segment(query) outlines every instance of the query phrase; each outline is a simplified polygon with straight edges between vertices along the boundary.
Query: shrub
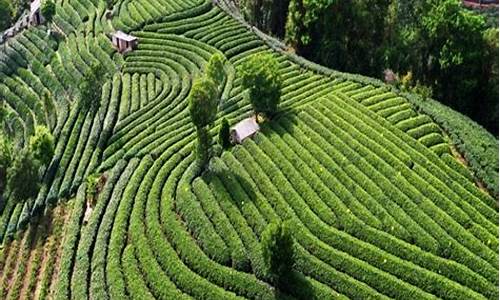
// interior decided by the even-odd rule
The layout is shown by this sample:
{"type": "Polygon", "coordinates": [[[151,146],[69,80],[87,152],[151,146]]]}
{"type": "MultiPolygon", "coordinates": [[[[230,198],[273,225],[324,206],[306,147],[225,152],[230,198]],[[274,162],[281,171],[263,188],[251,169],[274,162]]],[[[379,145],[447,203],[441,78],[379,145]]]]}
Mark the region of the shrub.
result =
{"type": "Polygon", "coordinates": [[[106,70],[102,64],[94,64],[84,73],[83,77],[78,86],[80,94],[80,103],[84,108],[88,108],[95,109],[99,106],[101,94],[101,90],[103,85],[106,74],[106,70]]]}
{"type": "Polygon", "coordinates": [[[189,95],[189,107],[191,119],[196,127],[204,127],[212,123],[216,115],[217,111],[217,106],[216,89],[215,84],[210,78],[204,77],[199,77],[193,84],[193,86],[189,95]]]}
{"type": "Polygon", "coordinates": [[[44,126],[36,126],[35,131],[35,135],[31,136],[29,141],[30,149],[31,153],[33,154],[33,158],[38,160],[42,165],[48,165],[52,159],[55,151],[54,146],[54,138],[48,129],[44,126]]]}
{"type": "Polygon", "coordinates": [[[7,181],[8,189],[11,194],[11,197],[16,201],[22,201],[36,196],[40,187],[39,183],[40,179],[39,171],[39,166],[31,153],[26,149],[21,150],[21,151],[7,171],[7,181]]]}

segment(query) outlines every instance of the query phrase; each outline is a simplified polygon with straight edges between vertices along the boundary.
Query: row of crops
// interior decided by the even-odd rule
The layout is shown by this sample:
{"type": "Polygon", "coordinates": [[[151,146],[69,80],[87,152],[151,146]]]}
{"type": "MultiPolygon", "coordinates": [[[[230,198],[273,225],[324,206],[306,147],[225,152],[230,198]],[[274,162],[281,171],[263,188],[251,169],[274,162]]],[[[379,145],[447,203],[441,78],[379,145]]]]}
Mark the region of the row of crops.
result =
{"type": "Polygon", "coordinates": [[[469,170],[455,160],[439,126],[429,117],[415,111],[406,98],[386,88],[360,83],[342,75],[318,73],[275,51],[250,30],[209,2],[170,0],[117,2],[108,20],[105,1],[60,1],[54,24],[66,37],[60,44],[42,51],[51,43],[44,30],[30,29],[14,39],[0,55],[0,96],[6,102],[13,134],[22,145],[38,123],[47,125],[57,139],[56,154],[46,171],[38,198],[21,204],[9,200],[0,212],[0,260],[0,298],[111,299],[269,299],[310,298],[498,299],[498,214],[496,200],[476,187],[469,170]],[[187,96],[194,78],[200,74],[213,53],[222,53],[227,59],[224,68],[226,74],[216,126],[224,116],[232,125],[253,113],[236,69],[254,53],[272,53],[278,62],[283,83],[280,112],[256,137],[211,159],[209,170],[199,177],[194,153],[196,136],[188,112],[187,96]],[[260,238],[268,223],[287,219],[293,227],[296,289],[281,291],[266,282],[260,238]],[[76,84],[93,63],[103,64],[112,75],[103,87],[98,110],[87,110],[78,105],[76,84]],[[112,26],[131,32],[139,38],[139,48],[123,57],[115,52],[105,34],[112,26]],[[103,184],[94,198],[89,190],[89,175],[101,177],[103,184]],[[46,210],[47,220],[20,232],[23,224],[46,210]]]}

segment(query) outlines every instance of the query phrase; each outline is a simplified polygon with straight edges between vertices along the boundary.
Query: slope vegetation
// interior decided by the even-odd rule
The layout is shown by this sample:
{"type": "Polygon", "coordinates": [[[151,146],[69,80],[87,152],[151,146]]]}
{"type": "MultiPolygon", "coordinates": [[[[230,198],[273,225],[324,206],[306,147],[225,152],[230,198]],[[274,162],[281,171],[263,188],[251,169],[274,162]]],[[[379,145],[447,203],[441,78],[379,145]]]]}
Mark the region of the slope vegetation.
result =
{"type": "Polygon", "coordinates": [[[53,28],[65,37],[59,44],[53,43],[43,28],[27,30],[10,41],[0,55],[0,95],[7,103],[11,132],[22,145],[38,123],[49,126],[57,140],[56,155],[45,173],[43,186],[37,198],[22,204],[7,200],[0,217],[0,270],[2,298],[109,299],[240,299],[311,298],[498,299],[498,213],[496,200],[476,186],[470,171],[453,157],[442,130],[429,116],[419,113],[405,97],[387,87],[344,74],[326,72],[277,50],[219,7],[201,0],[126,0],[116,4],[109,19],[104,0],[59,1],[53,28]],[[277,58],[284,81],[279,117],[264,126],[257,136],[211,160],[209,171],[199,177],[193,153],[195,134],[188,112],[187,98],[193,79],[202,71],[210,56],[219,51],[228,59],[225,69],[227,75],[216,125],[224,116],[233,124],[252,113],[236,69],[253,54],[269,52],[277,58]],[[267,224],[275,220],[289,220],[294,230],[297,275],[301,283],[295,290],[279,291],[263,280],[264,264],[258,239],[267,224]],[[87,111],[77,104],[76,83],[94,61],[104,65],[114,75],[104,86],[98,111],[87,111]],[[115,27],[139,36],[139,48],[123,56],[115,52],[106,35],[115,27]],[[100,174],[106,181],[90,211],[85,179],[92,174],[100,174]],[[17,229],[44,212],[54,215],[50,233],[33,226],[18,234],[17,229]]]}

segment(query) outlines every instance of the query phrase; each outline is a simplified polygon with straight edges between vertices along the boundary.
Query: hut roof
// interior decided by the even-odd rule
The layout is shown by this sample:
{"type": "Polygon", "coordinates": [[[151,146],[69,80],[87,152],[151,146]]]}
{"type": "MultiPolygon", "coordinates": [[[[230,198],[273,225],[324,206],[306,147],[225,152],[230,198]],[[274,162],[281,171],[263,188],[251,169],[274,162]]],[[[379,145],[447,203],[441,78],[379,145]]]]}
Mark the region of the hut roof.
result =
{"type": "Polygon", "coordinates": [[[236,132],[238,138],[240,142],[246,138],[256,133],[260,128],[257,122],[256,121],[255,117],[251,117],[241,121],[232,128],[232,131],[236,132]]]}
{"type": "Polygon", "coordinates": [[[137,40],[137,37],[130,35],[118,30],[112,35],[115,37],[122,40],[127,41],[133,41],[137,40]]]}

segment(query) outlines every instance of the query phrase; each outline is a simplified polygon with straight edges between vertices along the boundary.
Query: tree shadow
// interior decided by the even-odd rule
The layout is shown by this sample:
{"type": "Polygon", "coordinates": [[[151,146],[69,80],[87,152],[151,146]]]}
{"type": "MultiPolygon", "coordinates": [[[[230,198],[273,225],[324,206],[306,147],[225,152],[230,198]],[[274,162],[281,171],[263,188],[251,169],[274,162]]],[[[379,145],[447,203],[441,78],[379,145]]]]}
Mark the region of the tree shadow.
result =
{"type": "Polygon", "coordinates": [[[293,271],[288,278],[285,279],[281,286],[276,288],[275,293],[275,299],[303,299],[305,300],[318,299],[314,291],[314,288],[309,281],[308,282],[303,274],[297,271],[293,271]]]}

